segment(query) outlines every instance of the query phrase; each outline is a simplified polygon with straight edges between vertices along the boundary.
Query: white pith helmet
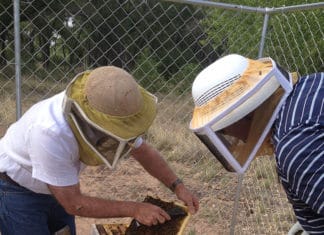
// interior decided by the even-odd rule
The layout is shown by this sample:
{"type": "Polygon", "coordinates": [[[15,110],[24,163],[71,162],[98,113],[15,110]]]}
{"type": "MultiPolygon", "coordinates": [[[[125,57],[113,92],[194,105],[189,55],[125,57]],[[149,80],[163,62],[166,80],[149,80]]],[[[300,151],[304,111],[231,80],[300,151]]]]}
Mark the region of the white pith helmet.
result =
{"type": "Polygon", "coordinates": [[[199,73],[194,82],[192,88],[192,94],[195,104],[193,115],[190,125],[191,130],[196,130],[204,126],[213,122],[212,126],[214,131],[222,129],[230,125],[239,120],[255,109],[275,92],[280,85],[275,76],[267,77],[274,67],[271,58],[266,58],[259,60],[252,60],[236,54],[231,54],[219,59],[199,73]],[[241,103],[238,105],[238,100],[241,103]],[[267,78],[265,82],[264,78],[267,78]]]}
{"type": "Polygon", "coordinates": [[[229,86],[236,80],[237,80],[246,69],[248,65],[248,61],[246,58],[239,55],[234,54],[226,56],[204,69],[196,78],[193,83],[192,88],[192,95],[196,106],[200,106],[204,104],[224,90],[225,88],[229,86]]]}
{"type": "Polygon", "coordinates": [[[192,88],[192,93],[195,104],[191,122],[189,127],[228,171],[240,173],[244,173],[262,145],[281,108],[292,89],[292,75],[282,69],[270,58],[263,58],[256,60],[249,59],[236,54],[232,54],[221,58],[216,61],[199,73],[194,82],[192,88]],[[241,122],[231,128],[226,128],[245,117],[248,122],[243,123],[241,122]],[[235,140],[227,137],[231,137],[240,138],[240,141],[235,140]],[[246,116],[253,111],[253,115],[246,116]],[[237,131],[235,128],[242,128],[237,131]]]}

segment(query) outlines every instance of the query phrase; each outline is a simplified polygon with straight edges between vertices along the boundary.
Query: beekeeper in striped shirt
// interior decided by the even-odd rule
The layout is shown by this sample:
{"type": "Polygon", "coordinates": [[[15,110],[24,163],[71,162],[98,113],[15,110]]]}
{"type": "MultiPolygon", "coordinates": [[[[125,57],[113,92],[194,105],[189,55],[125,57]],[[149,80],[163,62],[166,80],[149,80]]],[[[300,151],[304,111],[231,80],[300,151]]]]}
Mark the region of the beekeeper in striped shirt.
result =
{"type": "Polygon", "coordinates": [[[296,73],[290,73],[283,69],[271,58],[264,58],[253,60],[237,54],[230,54],[219,59],[210,65],[198,74],[192,86],[192,93],[195,104],[190,128],[222,164],[229,171],[243,174],[248,168],[254,157],[258,155],[275,153],[278,173],[283,187],[292,206],[298,221],[294,228],[304,230],[304,234],[324,234],[324,79],[324,72],[298,77],[296,73]]]}

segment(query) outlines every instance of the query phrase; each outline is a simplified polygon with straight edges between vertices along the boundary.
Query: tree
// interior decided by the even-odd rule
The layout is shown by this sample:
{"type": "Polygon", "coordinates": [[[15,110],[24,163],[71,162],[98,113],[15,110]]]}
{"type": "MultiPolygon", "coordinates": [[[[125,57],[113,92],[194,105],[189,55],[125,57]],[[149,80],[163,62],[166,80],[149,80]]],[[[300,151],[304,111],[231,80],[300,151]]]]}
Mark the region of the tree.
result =
{"type": "MultiPolygon", "coordinates": [[[[270,14],[267,31],[263,56],[271,56],[283,66],[292,71],[297,71],[302,74],[323,70],[323,55],[324,51],[323,44],[323,36],[320,25],[324,18],[322,9],[314,11],[304,11],[270,14]]],[[[259,52],[264,16],[262,13],[224,10],[210,8],[206,10],[207,17],[202,20],[201,23],[208,35],[208,40],[212,41],[214,45],[223,45],[225,49],[226,53],[240,53],[252,58],[257,58],[259,52]]],[[[293,1],[277,0],[275,6],[301,4],[301,1],[293,1]]],[[[257,2],[249,0],[244,0],[240,1],[231,1],[231,3],[236,2],[241,5],[252,6],[257,2]]],[[[270,7],[268,1],[260,1],[256,3],[262,6],[270,7]]]]}
{"type": "Polygon", "coordinates": [[[6,41],[8,37],[9,33],[9,31],[13,26],[13,8],[12,1],[10,0],[2,0],[0,4],[0,51],[1,49],[0,56],[0,66],[6,65],[7,61],[6,48],[6,41]]]}

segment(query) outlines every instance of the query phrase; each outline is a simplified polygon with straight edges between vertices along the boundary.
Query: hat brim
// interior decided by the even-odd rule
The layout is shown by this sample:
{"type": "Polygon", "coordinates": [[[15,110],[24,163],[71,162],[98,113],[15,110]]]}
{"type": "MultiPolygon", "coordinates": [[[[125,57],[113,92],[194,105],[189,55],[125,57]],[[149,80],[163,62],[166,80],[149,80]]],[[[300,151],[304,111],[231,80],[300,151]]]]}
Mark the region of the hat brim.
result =
{"type": "Polygon", "coordinates": [[[132,115],[120,117],[121,116],[112,116],[98,111],[90,106],[85,94],[85,85],[88,77],[91,71],[85,71],[84,73],[78,74],[68,87],[66,91],[69,98],[74,100],[80,107],[87,117],[91,121],[104,130],[122,139],[127,140],[132,139],[146,132],[152,124],[156,116],[157,110],[157,98],[143,88],[139,86],[139,89],[143,99],[143,104],[140,110],[136,113],[132,115]]]}
{"type": "Polygon", "coordinates": [[[239,106],[234,109],[233,108],[238,101],[244,97],[254,89],[271,70],[273,68],[271,60],[259,61],[253,60],[249,60],[249,64],[246,70],[238,80],[233,83],[230,87],[225,88],[221,94],[209,100],[208,102],[201,106],[196,106],[194,109],[192,119],[190,123],[190,130],[197,131],[207,125],[212,125],[214,131],[219,130],[234,123],[252,111],[268,98],[280,85],[278,81],[273,77],[272,77],[239,106]],[[220,120],[217,120],[218,116],[220,120]]]}

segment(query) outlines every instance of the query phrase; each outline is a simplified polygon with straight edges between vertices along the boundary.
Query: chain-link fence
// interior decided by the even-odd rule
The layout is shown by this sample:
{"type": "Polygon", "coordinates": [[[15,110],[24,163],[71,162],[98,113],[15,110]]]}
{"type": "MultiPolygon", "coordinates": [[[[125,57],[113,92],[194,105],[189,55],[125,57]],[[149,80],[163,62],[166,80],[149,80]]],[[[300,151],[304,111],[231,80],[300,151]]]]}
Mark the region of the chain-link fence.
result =
{"type": "Polygon", "coordinates": [[[296,71],[302,75],[324,70],[323,56],[324,50],[324,26],[323,2],[307,1],[307,5],[297,5],[303,3],[296,1],[272,1],[269,7],[269,1],[227,1],[223,3],[208,1],[111,0],[107,1],[65,0],[46,1],[42,0],[1,0],[0,5],[0,95],[1,102],[0,123],[0,134],[32,104],[65,88],[66,83],[81,71],[108,64],[122,67],[131,72],[140,84],[159,97],[159,115],[148,136],[149,140],[164,154],[169,161],[186,166],[190,170],[180,173],[186,179],[192,178],[202,186],[194,188],[200,197],[201,205],[199,216],[193,217],[187,234],[226,234],[230,232],[231,227],[236,221],[235,234],[286,234],[295,219],[285,196],[277,180],[273,156],[266,156],[254,160],[244,179],[238,208],[232,213],[237,183],[236,176],[225,171],[221,166],[193,135],[188,127],[193,107],[191,95],[191,84],[199,71],[221,56],[231,53],[237,53],[252,58],[263,56],[270,56],[289,71],[296,71]],[[202,233],[195,224],[211,228],[202,233]]]}

